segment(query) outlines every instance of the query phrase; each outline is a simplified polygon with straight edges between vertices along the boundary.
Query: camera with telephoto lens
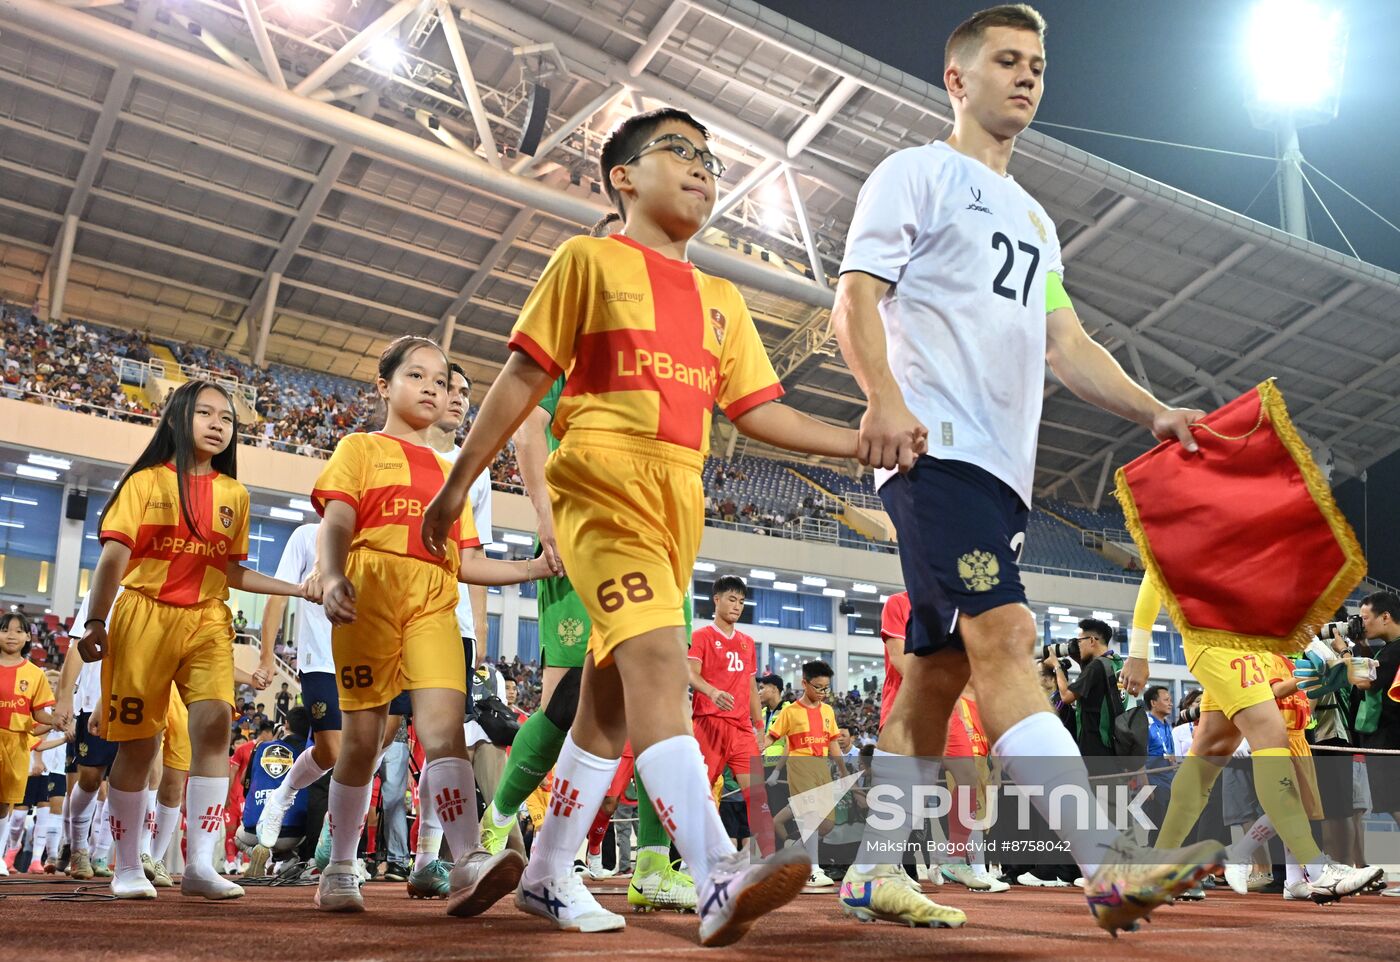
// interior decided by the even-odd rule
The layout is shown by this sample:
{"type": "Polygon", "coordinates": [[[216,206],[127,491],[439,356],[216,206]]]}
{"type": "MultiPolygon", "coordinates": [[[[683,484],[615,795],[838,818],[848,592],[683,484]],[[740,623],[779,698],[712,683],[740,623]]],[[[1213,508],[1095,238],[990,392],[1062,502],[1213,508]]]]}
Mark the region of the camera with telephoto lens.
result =
{"type": "Polygon", "coordinates": [[[1323,624],[1318,631],[1318,637],[1325,641],[1331,641],[1335,639],[1342,639],[1354,645],[1365,640],[1365,630],[1361,615],[1351,615],[1347,620],[1323,624]]]}
{"type": "Polygon", "coordinates": [[[1052,643],[1044,646],[1042,652],[1042,660],[1052,656],[1058,659],[1063,670],[1068,671],[1071,666],[1071,658],[1073,663],[1082,665],[1082,661],[1078,639],[1073,639],[1067,642],[1052,643]]]}
{"type": "Polygon", "coordinates": [[[1199,700],[1197,702],[1181,712],[1181,718],[1186,723],[1194,723],[1199,721],[1201,710],[1199,700]]]}

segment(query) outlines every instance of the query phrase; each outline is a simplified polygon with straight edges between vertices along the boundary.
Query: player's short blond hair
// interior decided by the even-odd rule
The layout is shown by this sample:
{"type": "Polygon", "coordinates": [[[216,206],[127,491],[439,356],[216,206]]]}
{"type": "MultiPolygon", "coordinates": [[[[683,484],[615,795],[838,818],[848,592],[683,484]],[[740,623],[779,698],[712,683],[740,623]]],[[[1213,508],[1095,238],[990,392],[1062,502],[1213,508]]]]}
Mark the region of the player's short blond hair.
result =
{"type": "Polygon", "coordinates": [[[1007,27],[1035,32],[1043,43],[1046,29],[1046,21],[1040,13],[1028,4],[1017,3],[1000,5],[977,12],[954,29],[945,46],[945,70],[958,57],[966,58],[979,49],[987,30],[994,27],[1007,27]]]}

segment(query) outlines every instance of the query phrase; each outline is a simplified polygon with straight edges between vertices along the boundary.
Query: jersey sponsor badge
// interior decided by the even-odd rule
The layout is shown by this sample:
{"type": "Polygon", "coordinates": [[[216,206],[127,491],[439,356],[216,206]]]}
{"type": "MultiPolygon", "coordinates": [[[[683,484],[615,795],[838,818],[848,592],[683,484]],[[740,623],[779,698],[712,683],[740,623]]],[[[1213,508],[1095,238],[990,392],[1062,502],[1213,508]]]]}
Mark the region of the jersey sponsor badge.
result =
{"type": "Polygon", "coordinates": [[[288,747],[278,744],[271,744],[262,752],[259,764],[263,771],[269,776],[275,779],[280,779],[290,770],[294,762],[294,755],[288,747]]]}
{"type": "Polygon", "coordinates": [[[226,530],[231,528],[234,514],[233,509],[227,505],[222,505],[219,510],[220,520],[223,526],[226,530]]]}

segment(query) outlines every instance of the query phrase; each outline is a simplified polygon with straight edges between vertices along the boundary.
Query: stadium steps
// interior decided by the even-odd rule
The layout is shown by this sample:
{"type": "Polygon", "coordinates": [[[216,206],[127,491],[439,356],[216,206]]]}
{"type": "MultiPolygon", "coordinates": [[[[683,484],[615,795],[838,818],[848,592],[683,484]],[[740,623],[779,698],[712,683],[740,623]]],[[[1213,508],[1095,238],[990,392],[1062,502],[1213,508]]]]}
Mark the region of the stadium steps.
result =
{"type": "Polygon", "coordinates": [[[1124,555],[1128,556],[1127,560],[1132,560],[1131,553],[1113,543],[1104,541],[1099,534],[1068,518],[1043,504],[1038,504],[1034,510],[1067,526],[1078,534],[1083,546],[1116,567],[1127,569],[1124,555]]]}
{"type": "Polygon", "coordinates": [[[866,510],[857,508],[849,503],[843,496],[830,490],[794,467],[786,467],[791,474],[829,499],[843,506],[843,512],[832,516],[839,524],[872,541],[885,542],[890,540],[890,535],[866,510]]]}
{"type": "Polygon", "coordinates": [[[153,358],[161,360],[166,365],[165,380],[173,382],[177,385],[185,382],[188,378],[182,373],[179,360],[170,348],[162,343],[153,341],[148,345],[153,358]]]}

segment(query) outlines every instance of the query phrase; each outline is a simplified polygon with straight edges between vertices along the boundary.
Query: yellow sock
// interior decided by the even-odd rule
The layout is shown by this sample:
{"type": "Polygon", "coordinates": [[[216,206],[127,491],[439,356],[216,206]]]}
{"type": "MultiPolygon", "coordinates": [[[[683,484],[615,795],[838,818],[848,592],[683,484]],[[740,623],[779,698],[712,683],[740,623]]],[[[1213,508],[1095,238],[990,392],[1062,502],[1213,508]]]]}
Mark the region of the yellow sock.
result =
{"type": "Polygon", "coordinates": [[[1280,838],[1300,865],[1314,864],[1322,856],[1311,830],[1298,785],[1297,774],[1288,748],[1268,748],[1253,751],[1253,769],[1256,793],[1264,812],[1271,820],[1280,838]]]}
{"type": "Polygon", "coordinates": [[[1160,849],[1180,847],[1198,820],[1208,801],[1213,786],[1223,770],[1208,759],[1188,753],[1173,780],[1169,805],[1155,844],[1160,849]]]}

